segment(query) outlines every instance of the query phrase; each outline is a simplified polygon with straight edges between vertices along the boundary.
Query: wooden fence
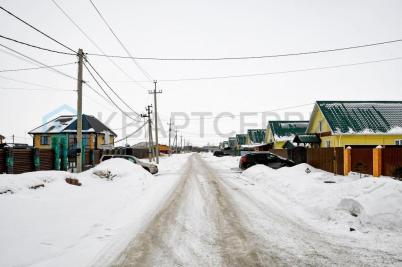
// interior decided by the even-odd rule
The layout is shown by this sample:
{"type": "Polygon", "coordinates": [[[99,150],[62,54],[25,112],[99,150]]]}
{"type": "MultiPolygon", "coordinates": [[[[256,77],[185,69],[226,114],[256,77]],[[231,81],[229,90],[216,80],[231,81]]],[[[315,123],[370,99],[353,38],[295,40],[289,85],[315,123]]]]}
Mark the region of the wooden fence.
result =
{"type": "Polygon", "coordinates": [[[334,148],[307,148],[307,156],[306,163],[314,167],[336,174],[343,175],[344,173],[343,166],[344,168],[343,148],[339,147],[334,148]]]}
{"type": "Polygon", "coordinates": [[[6,155],[5,150],[1,149],[0,150],[0,174],[5,173],[6,171],[6,155]]]}
{"type": "Polygon", "coordinates": [[[386,176],[391,176],[395,177],[402,178],[402,147],[385,147],[382,152],[382,174],[386,176]]]}
{"type": "Polygon", "coordinates": [[[354,172],[368,174],[370,175],[373,174],[373,148],[371,147],[359,147],[355,146],[357,147],[352,147],[351,152],[351,170],[354,172]]]}

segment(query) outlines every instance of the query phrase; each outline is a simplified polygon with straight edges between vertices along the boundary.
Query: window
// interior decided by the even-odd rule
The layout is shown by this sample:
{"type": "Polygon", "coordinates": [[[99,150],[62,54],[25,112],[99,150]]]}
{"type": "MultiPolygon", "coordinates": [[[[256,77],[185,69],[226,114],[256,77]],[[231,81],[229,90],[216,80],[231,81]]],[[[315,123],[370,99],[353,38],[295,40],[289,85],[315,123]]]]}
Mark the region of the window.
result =
{"type": "Polygon", "coordinates": [[[323,123],[324,122],[320,121],[319,122],[318,129],[319,127],[318,132],[321,133],[322,131],[322,127],[323,129],[322,125],[323,123]]]}
{"type": "Polygon", "coordinates": [[[326,147],[331,147],[331,144],[329,140],[327,141],[326,142],[326,147]]]}
{"type": "Polygon", "coordinates": [[[395,144],[399,146],[402,146],[402,139],[398,140],[395,140],[395,144]]]}
{"type": "Polygon", "coordinates": [[[49,136],[45,135],[44,135],[40,137],[40,141],[41,145],[49,145],[49,136]]]}

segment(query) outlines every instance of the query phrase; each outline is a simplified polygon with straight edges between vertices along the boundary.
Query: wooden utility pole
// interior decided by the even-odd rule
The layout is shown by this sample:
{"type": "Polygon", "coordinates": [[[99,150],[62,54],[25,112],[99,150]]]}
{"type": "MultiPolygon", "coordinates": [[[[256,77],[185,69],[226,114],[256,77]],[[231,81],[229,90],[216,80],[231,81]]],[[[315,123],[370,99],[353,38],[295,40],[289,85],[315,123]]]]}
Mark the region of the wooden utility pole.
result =
{"type": "Polygon", "coordinates": [[[77,89],[77,96],[78,94],[77,101],[77,135],[76,133],[77,141],[77,148],[78,148],[76,157],[77,163],[77,172],[82,172],[82,94],[83,72],[83,61],[84,53],[82,49],[78,49],[78,68],[77,89]]]}
{"type": "Polygon", "coordinates": [[[182,152],[183,148],[183,137],[181,134],[180,138],[181,136],[180,150],[180,154],[182,152]]]}
{"type": "Polygon", "coordinates": [[[172,131],[171,127],[172,125],[171,118],[170,116],[170,120],[168,124],[169,126],[169,152],[168,150],[169,156],[171,156],[171,129],[172,131]]]}
{"type": "Polygon", "coordinates": [[[154,80],[154,89],[153,91],[149,91],[149,93],[154,95],[154,114],[155,132],[155,149],[156,159],[156,163],[159,164],[159,150],[158,133],[158,129],[157,110],[157,94],[162,92],[161,90],[157,91],[157,82],[158,81],[154,80]]]}
{"type": "Polygon", "coordinates": [[[146,108],[147,114],[142,114],[141,117],[145,117],[148,118],[148,148],[149,162],[151,162],[153,158],[153,152],[154,152],[153,148],[152,131],[152,122],[151,117],[152,109],[151,111],[152,105],[148,105],[146,108]]]}
{"type": "Polygon", "coordinates": [[[177,142],[178,144],[177,135],[177,130],[175,130],[175,152],[177,155],[178,149],[178,145],[177,142]]]}

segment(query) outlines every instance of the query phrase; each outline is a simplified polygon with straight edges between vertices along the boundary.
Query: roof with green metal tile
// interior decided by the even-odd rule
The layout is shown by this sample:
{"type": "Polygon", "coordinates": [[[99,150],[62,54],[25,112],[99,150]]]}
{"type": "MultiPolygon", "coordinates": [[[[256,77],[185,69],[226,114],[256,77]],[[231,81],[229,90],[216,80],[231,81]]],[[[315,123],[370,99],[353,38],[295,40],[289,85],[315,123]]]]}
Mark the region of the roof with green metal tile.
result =
{"type": "Polygon", "coordinates": [[[317,101],[317,105],[326,119],[331,129],[334,134],[374,134],[379,133],[398,134],[402,134],[402,101],[317,101]]]}
{"type": "Polygon", "coordinates": [[[236,134],[237,143],[238,145],[242,145],[246,144],[247,136],[247,134],[236,134]]]}
{"type": "Polygon", "coordinates": [[[265,142],[266,130],[267,129],[248,129],[247,132],[248,137],[250,138],[251,142],[255,144],[258,143],[258,144],[263,143],[265,142]]]}
{"type": "Polygon", "coordinates": [[[293,140],[294,136],[299,134],[303,134],[306,132],[309,122],[310,121],[269,121],[268,125],[271,130],[274,137],[277,142],[279,138],[280,139],[293,140]]]}

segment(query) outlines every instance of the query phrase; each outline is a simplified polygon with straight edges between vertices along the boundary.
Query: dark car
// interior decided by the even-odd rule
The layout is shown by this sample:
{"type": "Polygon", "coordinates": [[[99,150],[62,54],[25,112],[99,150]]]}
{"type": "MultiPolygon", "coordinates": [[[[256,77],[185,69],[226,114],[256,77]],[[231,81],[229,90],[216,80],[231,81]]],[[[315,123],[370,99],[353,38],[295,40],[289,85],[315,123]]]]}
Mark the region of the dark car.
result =
{"type": "Polygon", "coordinates": [[[214,151],[213,155],[217,157],[229,156],[233,156],[235,151],[230,148],[225,148],[220,150],[214,151]]]}
{"type": "Polygon", "coordinates": [[[246,169],[250,167],[258,164],[262,164],[272,168],[274,169],[278,169],[287,166],[285,167],[290,167],[296,165],[293,161],[283,158],[269,152],[254,152],[241,156],[239,164],[239,168],[244,169],[246,169]]]}

